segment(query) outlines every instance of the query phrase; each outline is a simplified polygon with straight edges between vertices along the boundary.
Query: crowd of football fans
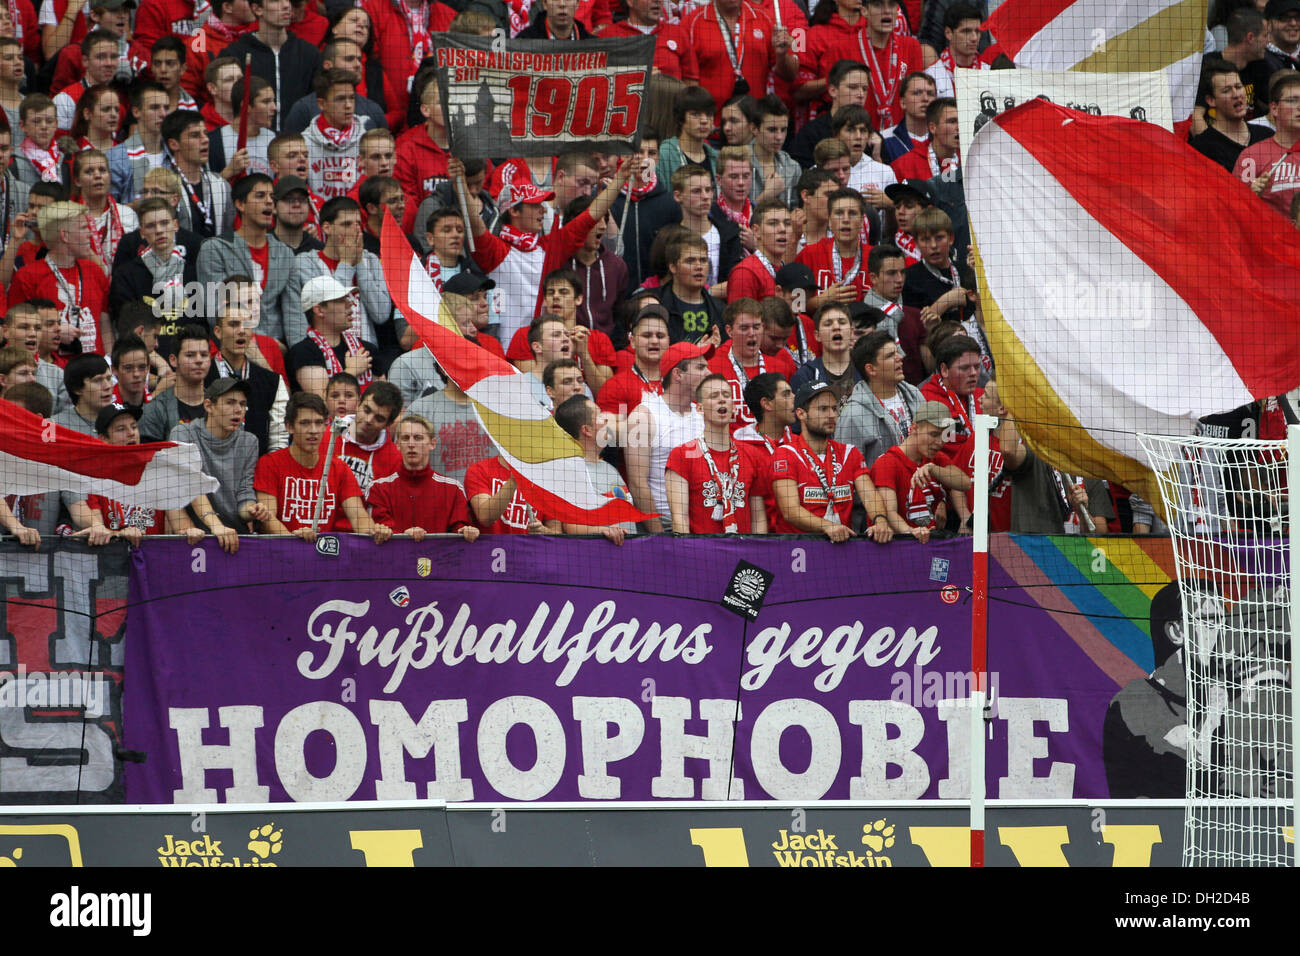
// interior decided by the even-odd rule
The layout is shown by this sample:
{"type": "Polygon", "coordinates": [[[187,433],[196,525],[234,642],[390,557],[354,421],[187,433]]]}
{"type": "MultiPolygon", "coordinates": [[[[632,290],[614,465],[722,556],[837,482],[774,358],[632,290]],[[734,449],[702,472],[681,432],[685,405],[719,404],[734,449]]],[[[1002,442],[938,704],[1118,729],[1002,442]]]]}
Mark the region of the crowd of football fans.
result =
{"type": "MultiPolygon", "coordinates": [[[[353,531],[374,536],[501,533],[602,534],[618,544],[635,525],[576,525],[519,488],[473,407],[389,300],[379,255],[382,224],[391,216],[425,265],[471,358],[484,349],[527,374],[532,397],[582,449],[594,490],[652,515],[643,531],[819,533],[835,541],[969,531],[976,412],[998,416],[990,461],[990,529],[1050,533],[1160,530],[1150,507],[1117,486],[1053,469],[1026,448],[997,393],[994,362],[983,327],[963,196],[954,68],[1012,68],[982,24],[997,0],[516,0],[87,0],[0,0],[0,287],[6,299],[0,367],[4,398],[47,420],[115,445],[168,440],[194,443],[220,489],[170,512],[66,493],[7,497],[0,522],[28,545],[51,533],[82,534],[95,544],[152,533],[212,534],[230,551],[241,534],[353,531]],[[565,43],[594,37],[654,36],[655,53],[636,153],[568,152],[553,157],[453,156],[430,43],[441,32],[565,43]]],[[[1300,188],[1300,0],[1216,0],[1190,144],[1240,177],[1277,212],[1297,221],[1300,188]]],[[[1271,400],[1205,422],[1208,434],[1271,437],[1285,424],[1282,406],[1271,400]]]]}

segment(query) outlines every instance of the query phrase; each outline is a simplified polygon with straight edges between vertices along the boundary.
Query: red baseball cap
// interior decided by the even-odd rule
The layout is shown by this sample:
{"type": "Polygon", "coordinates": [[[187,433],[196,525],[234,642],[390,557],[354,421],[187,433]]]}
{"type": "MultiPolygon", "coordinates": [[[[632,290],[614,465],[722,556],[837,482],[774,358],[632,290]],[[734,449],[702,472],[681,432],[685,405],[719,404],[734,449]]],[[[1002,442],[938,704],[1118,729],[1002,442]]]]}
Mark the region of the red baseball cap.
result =
{"type": "Polygon", "coordinates": [[[543,191],[530,182],[522,181],[503,185],[497,200],[498,208],[503,211],[516,205],[523,204],[540,204],[553,199],[556,194],[552,191],[543,191]]]}
{"type": "Polygon", "coordinates": [[[661,377],[665,376],[680,363],[686,360],[699,357],[709,357],[714,350],[712,344],[704,344],[698,345],[684,341],[671,345],[661,356],[659,366],[661,377]]]}

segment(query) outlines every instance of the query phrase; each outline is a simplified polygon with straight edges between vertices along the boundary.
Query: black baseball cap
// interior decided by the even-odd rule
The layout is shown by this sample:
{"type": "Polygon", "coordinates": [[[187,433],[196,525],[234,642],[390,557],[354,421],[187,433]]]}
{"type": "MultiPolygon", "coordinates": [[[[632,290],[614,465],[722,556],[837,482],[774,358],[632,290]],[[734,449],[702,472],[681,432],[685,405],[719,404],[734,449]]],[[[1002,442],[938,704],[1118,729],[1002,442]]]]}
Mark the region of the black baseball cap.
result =
{"type": "Polygon", "coordinates": [[[275,184],[272,193],[273,201],[279,201],[285,198],[291,193],[301,191],[310,198],[310,190],[308,184],[300,177],[292,175],[286,175],[279,178],[275,184]]]}
{"type": "Polygon", "coordinates": [[[776,285],[783,289],[790,290],[817,290],[816,282],[810,269],[807,265],[797,262],[793,262],[783,266],[775,272],[774,280],[776,285]]]}
{"type": "Polygon", "coordinates": [[[126,414],[132,415],[134,419],[138,422],[144,413],[141,407],[117,403],[111,403],[100,410],[95,421],[95,431],[101,435],[106,435],[113,422],[121,415],[126,414]]]}
{"type": "Polygon", "coordinates": [[[934,205],[934,200],[932,192],[926,181],[918,179],[907,179],[886,186],[884,192],[891,201],[898,202],[905,197],[914,199],[926,206],[934,205]]]}
{"type": "Polygon", "coordinates": [[[816,397],[824,392],[832,391],[830,385],[823,381],[813,381],[802,386],[796,394],[795,399],[795,408],[803,408],[816,397]]]}
{"type": "Polygon", "coordinates": [[[1286,14],[1291,12],[1300,11],[1300,0],[1268,0],[1264,12],[1264,18],[1272,20],[1279,19],[1286,14]]]}
{"type": "Polygon", "coordinates": [[[251,388],[248,382],[240,378],[227,376],[215,380],[209,384],[204,394],[204,399],[214,401],[228,392],[236,389],[242,391],[246,398],[251,400],[252,396],[251,388]]]}
{"type": "Polygon", "coordinates": [[[885,313],[880,309],[859,301],[849,302],[848,309],[851,323],[854,328],[875,328],[885,317],[885,313]]]}
{"type": "Polygon", "coordinates": [[[492,290],[496,284],[492,279],[467,270],[463,270],[444,283],[443,288],[444,292],[465,296],[469,296],[482,290],[492,290]]]}

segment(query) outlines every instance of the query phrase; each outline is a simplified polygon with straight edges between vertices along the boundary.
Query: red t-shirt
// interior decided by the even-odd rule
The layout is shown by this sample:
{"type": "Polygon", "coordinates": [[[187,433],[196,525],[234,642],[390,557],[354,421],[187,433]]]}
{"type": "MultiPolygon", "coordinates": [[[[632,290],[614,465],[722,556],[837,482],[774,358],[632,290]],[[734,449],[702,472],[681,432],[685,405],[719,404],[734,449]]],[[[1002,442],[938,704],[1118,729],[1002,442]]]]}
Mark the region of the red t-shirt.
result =
{"type": "MultiPolygon", "coordinates": [[[[998,438],[990,433],[989,477],[990,487],[989,516],[989,533],[1009,532],[1011,527],[1011,506],[1012,482],[1007,470],[998,438]]],[[[970,479],[974,480],[975,442],[973,434],[960,448],[952,460],[970,479]]],[[[973,504],[973,492],[967,499],[973,504]]]]}
{"type": "Polygon", "coordinates": [[[257,279],[261,288],[265,291],[266,284],[269,267],[269,241],[264,243],[260,249],[255,249],[249,246],[249,253],[254,265],[255,279],[257,279]]]}
{"type": "Polygon", "coordinates": [[[741,298],[751,298],[760,302],[765,298],[776,293],[774,273],[769,271],[759,258],[756,252],[747,256],[739,263],[733,267],[727,278],[728,298],[729,303],[741,298]]]}
{"type": "MultiPolygon", "coordinates": [[[[294,459],[289,448],[266,454],[258,461],[254,476],[254,490],[274,495],[277,500],[276,518],[291,531],[310,526],[325,460],[322,454],[314,468],[308,470],[294,459]]],[[[322,531],[350,531],[351,527],[340,505],[349,498],[363,498],[362,492],[351,470],[345,462],[336,457],[331,466],[319,526],[322,531]]]]}
{"type": "Polygon", "coordinates": [[[397,472],[401,466],[402,461],[401,456],[394,441],[388,436],[387,432],[382,432],[382,444],[378,448],[368,449],[348,438],[343,439],[342,447],[338,451],[339,457],[348,464],[363,494],[367,493],[375,480],[397,472]]]}
{"type": "Polygon", "coordinates": [[[748,443],[732,443],[736,453],[734,480],[732,476],[732,453],[728,450],[720,451],[709,448],[708,452],[714,463],[717,479],[701,454],[698,439],[676,447],[669,454],[665,470],[674,472],[685,478],[689,487],[689,531],[696,534],[711,534],[724,533],[723,502],[719,481],[732,486],[731,499],[734,509],[733,519],[737,533],[749,533],[752,525],[749,497],[765,495],[767,482],[764,455],[748,443]]]}
{"type": "MultiPolygon", "coordinates": [[[[854,479],[868,471],[860,450],[828,439],[826,451],[821,457],[814,456],[802,435],[796,437],[776,450],[772,458],[771,481],[792,479],[797,483],[800,504],[816,517],[828,517],[828,509],[832,509],[840,524],[850,525],[854,494],[854,479]],[[825,485],[809,462],[816,459],[825,480],[825,485]]],[[[779,514],[772,531],[780,533],[805,533],[779,514]]]]}
{"type": "MultiPolygon", "coordinates": [[[[655,37],[656,45],[653,66],[657,71],[685,81],[689,84],[698,83],[699,72],[694,51],[681,33],[681,24],[669,23],[661,20],[650,35],[655,37]]],[[[639,37],[645,34],[625,21],[619,21],[604,27],[599,34],[600,38],[639,37]]]]}
{"type": "Polygon", "coordinates": [[[120,502],[97,495],[89,495],[86,499],[88,507],[100,514],[104,524],[110,531],[119,531],[129,527],[140,528],[146,534],[160,534],[165,532],[165,511],[161,509],[148,508],[126,505],[120,502]]]}
{"type": "Polygon", "coordinates": [[[1260,195],[1262,199],[1290,220],[1290,206],[1292,198],[1300,187],[1300,150],[1294,145],[1289,149],[1285,149],[1272,137],[1246,147],[1238,156],[1232,172],[1248,186],[1254,179],[1271,171],[1272,175],[1269,185],[1260,195]]]}
{"type": "Polygon", "coordinates": [[[774,355],[760,354],[760,361],[754,365],[742,367],[746,377],[741,381],[736,370],[738,362],[733,362],[731,347],[729,342],[726,347],[717,351],[709,362],[709,372],[722,374],[732,386],[734,409],[732,432],[745,425],[753,424],[755,420],[743,397],[744,387],[748,380],[764,372],[777,372],[788,379],[796,371],[793,360],[787,351],[783,349],[774,355]]]}
{"type": "Polygon", "coordinates": [[[626,416],[640,404],[646,394],[662,394],[662,381],[657,379],[651,380],[644,379],[634,367],[620,367],[598,392],[596,399],[597,405],[602,411],[626,416]]]}
{"type": "MultiPolygon", "coordinates": [[[[897,496],[899,513],[909,527],[930,527],[934,525],[938,507],[946,500],[945,491],[939,483],[932,480],[918,488],[912,487],[912,478],[921,464],[913,461],[903,452],[900,446],[894,446],[876,460],[871,469],[872,478],[877,488],[892,488],[897,496]]],[[[954,462],[941,452],[934,460],[935,464],[948,465],[954,462]]]]}
{"type": "MultiPolygon", "coordinates": [[[[736,76],[721,29],[715,6],[711,4],[696,9],[681,20],[681,30],[687,46],[695,52],[700,83],[713,97],[716,103],[715,122],[720,120],[722,106],[731,97],[736,76]]],[[[753,95],[760,96],[766,92],[769,74],[775,65],[772,43],[773,20],[766,12],[742,3],[736,31],[732,35],[740,71],[753,95]]]]}
{"type": "MultiPolygon", "coordinates": [[[[824,291],[837,282],[835,264],[834,238],[827,237],[801,250],[796,258],[798,262],[805,264],[812,272],[819,292],[824,291]]],[[[867,268],[868,257],[872,248],[863,242],[860,247],[857,260],[841,261],[838,272],[840,279],[852,273],[856,264],[857,270],[852,279],[852,284],[856,291],[856,299],[860,301],[865,293],[872,286],[867,268]]]]}
{"type": "Polygon", "coordinates": [[[71,267],[59,270],[65,281],[61,285],[56,278],[53,265],[47,258],[22,267],[14,276],[8,294],[8,302],[17,304],[41,297],[60,304],[60,322],[69,322],[80,327],[83,353],[104,353],[100,328],[100,321],[107,307],[109,284],[108,278],[100,268],[89,260],[79,260],[71,267]],[[80,317],[69,306],[80,305],[80,317]]]}
{"type": "Polygon", "coordinates": [[[780,439],[774,443],[758,432],[756,426],[748,426],[733,432],[733,440],[752,449],[761,458],[766,485],[764,496],[767,513],[769,530],[773,529],[779,516],[779,511],[771,485],[771,467],[773,458],[777,448],[792,441],[794,436],[787,425],[780,439]]]}
{"type": "MultiPolygon", "coordinates": [[[[501,516],[489,527],[483,527],[471,513],[471,519],[484,533],[499,534],[527,534],[530,513],[539,520],[545,522],[548,518],[530,505],[517,487],[511,499],[501,516]]],[[[479,494],[493,495],[503,487],[513,476],[493,457],[480,460],[469,467],[465,477],[465,495],[470,502],[479,494]]]]}
{"type": "Polygon", "coordinates": [[[458,482],[436,473],[428,467],[413,473],[403,466],[391,474],[375,479],[368,491],[367,498],[373,520],[400,533],[411,527],[419,527],[430,533],[454,532],[469,524],[468,505],[464,491],[458,482]]]}
{"type": "MultiPolygon", "coordinates": [[[[616,367],[616,354],[609,336],[599,329],[590,329],[588,340],[588,350],[592,358],[597,364],[612,368],[616,367]]],[[[526,326],[519,329],[513,336],[504,356],[511,362],[530,361],[535,358],[527,339],[529,328],[526,326]]]]}

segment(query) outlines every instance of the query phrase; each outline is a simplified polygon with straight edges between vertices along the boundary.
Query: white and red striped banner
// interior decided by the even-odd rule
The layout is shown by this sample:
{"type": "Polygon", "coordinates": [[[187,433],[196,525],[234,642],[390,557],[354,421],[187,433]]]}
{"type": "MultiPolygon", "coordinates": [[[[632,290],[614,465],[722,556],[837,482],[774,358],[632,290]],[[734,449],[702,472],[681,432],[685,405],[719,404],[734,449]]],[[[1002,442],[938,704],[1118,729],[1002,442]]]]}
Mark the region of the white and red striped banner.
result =
{"type": "Polygon", "coordinates": [[[538,402],[531,379],[503,359],[465,340],[442,309],[441,296],[392,216],[385,214],[381,237],[381,257],[391,299],[423,341],[448,377],[469,396],[481,425],[494,442],[524,496],[541,513],[575,524],[604,525],[648,519],[628,501],[602,496],[592,487],[580,447],[538,402]]]}
{"type": "Polygon", "coordinates": [[[62,491],[99,495],[132,506],[171,509],[187,506],[196,496],[216,491],[220,483],[202,472],[202,458],[197,446],[167,442],[133,445],[112,445],[47,421],[10,402],[0,402],[0,494],[25,495],[62,491]]]}
{"type": "MultiPolygon", "coordinates": [[[[965,182],[984,315],[997,363],[1000,394],[1035,447],[1062,470],[1116,480],[1135,491],[1150,479],[1136,433],[1192,434],[1198,419],[1300,386],[1300,234],[1227,171],[1155,125],[1122,118],[1088,116],[1042,100],[1031,100],[991,119],[966,153],[965,182]]],[[[1152,485],[1148,500],[1160,500],[1152,485]]]]}
{"type": "Polygon", "coordinates": [[[1000,50],[1012,58],[1018,68],[1105,73],[1138,73],[1164,71],[1169,83],[1175,122],[1187,120],[1194,106],[1206,33],[1207,0],[1005,0],[990,16],[983,26],[991,32],[1000,50]]]}

